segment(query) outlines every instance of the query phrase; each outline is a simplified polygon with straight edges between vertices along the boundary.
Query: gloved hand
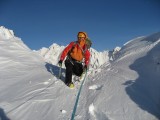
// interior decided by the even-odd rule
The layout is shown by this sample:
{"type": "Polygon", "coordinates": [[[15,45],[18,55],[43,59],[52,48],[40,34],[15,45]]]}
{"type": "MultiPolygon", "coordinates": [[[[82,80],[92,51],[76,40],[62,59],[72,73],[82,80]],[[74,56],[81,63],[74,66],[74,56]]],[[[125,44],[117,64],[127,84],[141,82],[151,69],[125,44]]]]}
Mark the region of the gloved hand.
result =
{"type": "Polygon", "coordinates": [[[88,66],[86,64],[84,67],[84,71],[85,73],[88,69],[88,66]]]}
{"type": "Polygon", "coordinates": [[[60,60],[59,60],[58,64],[61,68],[62,66],[62,62],[64,61],[60,60]]]}

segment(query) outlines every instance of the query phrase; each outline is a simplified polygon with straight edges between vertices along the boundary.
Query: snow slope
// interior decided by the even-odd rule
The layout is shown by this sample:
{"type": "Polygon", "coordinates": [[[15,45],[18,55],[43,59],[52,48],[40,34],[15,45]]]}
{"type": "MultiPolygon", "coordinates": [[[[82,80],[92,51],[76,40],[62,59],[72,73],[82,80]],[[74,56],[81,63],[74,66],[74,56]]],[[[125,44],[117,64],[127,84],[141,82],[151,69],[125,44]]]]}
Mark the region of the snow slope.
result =
{"type": "Polygon", "coordinates": [[[30,118],[28,115],[33,112],[31,111],[26,113],[25,112],[28,108],[33,109],[32,104],[33,103],[28,100],[34,97],[40,90],[46,86],[44,83],[47,80],[52,76],[46,71],[45,62],[44,62],[42,57],[41,57],[36,53],[35,53],[31,50],[18,38],[14,36],[8,34],[9,30],[6,29],[1,27],[0,30],[0,49],[1,53],[0,58],[0,84],[1,82],[0,89],[0,93],[1,91],[0,98],[0,108],[6,110],[12,120],[21,120],[25,119],[26,120],[30,118]],[[26,106],[25,109],[24,111],[24,106],[26,106]],[[24,112],[27,117],[25,117],[24,112]]]}
{"type": "MultiPolygon", "coordinates": [[[[117,59],[108,66],[101,68],[101,72],[96,74],[88,82],[86,86],[100,86],[94,90],[90,90],[86,93],[83,93],[83,96],[86,96],[87,101],[84,102],[85,105],[83,109],[86,107],[86,103],[90,107],[94,108],[91,115],[92,119],[105,120],[160,120],[160,93],[159,95],[160,87],[160,51],[160,33],[157,33],[150,36],[141,38],[137,38],[133,40],[124,46],[118,54],[117,59]]],[[[84,119],[91,119],[86,115],[87,117],[84,119]]],[[[87,90],[88,88],[83,91],[87,90]]]]}
{"type": "MultiPolygon", "coordinates": [[[[159,82],[160,75],[160,32],[149,36],[137,38],[132,40],[123,46],[121,50],[115,54],[114,59],[111,63],[107,62],[102,66],[94,70],[90,70],[82,90],[75,118],[75,120],[160,120],[160,80],[159,82]]],[[[0,118],[6,120],[9,118],[12,120],[70,120],[79,87],[79,83],[75,82],[76,88],[74,89],[70,89],[64,85],[64,81],[57,78],[59,68],[50,62],[47,63],[45,59],[36,52],[31,50],[23,43],[21,39],[16,37],[7,29],[3,27],[0,27],[0,52],[1,50],[0,60],[0,118]]],[[[52,59],[56,59],[58,55],[58,51],[52,59]]],[[[63,76],[65,71],[63,68],[63,76]]],[[[76,80],[76,77],[72,79],[76,80]]]]}

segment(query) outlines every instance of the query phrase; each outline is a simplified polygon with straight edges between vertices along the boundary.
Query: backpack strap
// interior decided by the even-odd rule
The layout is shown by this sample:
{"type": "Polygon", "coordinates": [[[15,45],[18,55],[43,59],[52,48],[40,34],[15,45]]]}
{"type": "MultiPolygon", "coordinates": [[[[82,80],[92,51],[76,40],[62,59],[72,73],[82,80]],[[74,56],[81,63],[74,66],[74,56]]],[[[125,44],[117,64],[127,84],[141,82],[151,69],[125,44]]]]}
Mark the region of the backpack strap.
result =
{"type": "Polygon", "coordinates": [[[80,46],[78,42],[77,44],[81,50],[83,54],[84,57],[85,52],[81,46],[80,46]]]}
{"type": "MultiPolygon", "coordinates": [[[[85,54],[85,52],[88,49],[85,47],[85,50],[80,46],[80,44],[78,43],[78,41],[74,41],[74,43],[68,53],[70,54],[71,51],[72,49],[75,45],[78,45],[78,46],[81,50],[82,51],[82,54],[84,59],[84,54],[85,54]]],[[[70,55],[68,55],[67,59],[69,59],[71,62],[73,64],[72,58],[70,57],[70,55]]],[[[82,62],[79,62],[79,63],[82,63],[82,62]]],[[[77,61],[78,62],[78,61],[77,61]]]]}
{"type": "Polygon", "coordinates": [[[77,44],[81,50],[84,56],[86,50],[88,49],[85,47],[85,50],[82,48],[78,42],[79,41],[74,41],[74,44],[73,44],[71,49],[77,44]]]}

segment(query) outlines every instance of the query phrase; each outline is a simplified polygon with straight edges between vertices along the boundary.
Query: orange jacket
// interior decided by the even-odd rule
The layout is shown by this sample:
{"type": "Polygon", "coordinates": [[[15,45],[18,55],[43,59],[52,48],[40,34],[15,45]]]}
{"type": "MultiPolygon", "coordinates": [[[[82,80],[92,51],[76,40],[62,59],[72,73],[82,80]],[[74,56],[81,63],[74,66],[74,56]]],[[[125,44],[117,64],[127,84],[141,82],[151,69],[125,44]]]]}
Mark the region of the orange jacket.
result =
{"type": "Polygon", "coordinates": [[[60,57],[61,58],[59,59],[63,61],[68,54],[74,59],[78,61],[82,61],[83,57],[85,60],[85,65],[88,65],[89,63],[90,57],[90,53],[88,49],[86,49],[86,45],[82,44],[83,45],[79,44],[78,46],[78,43],[72,42],[63,50],[63,51],[60,57]],[[81,50],[82,47],[83,51],[81,50]],[[83,52],[84,50],[84,54],[83,52]],[[81,48],[80,47],[81,45],[81,48]]]}

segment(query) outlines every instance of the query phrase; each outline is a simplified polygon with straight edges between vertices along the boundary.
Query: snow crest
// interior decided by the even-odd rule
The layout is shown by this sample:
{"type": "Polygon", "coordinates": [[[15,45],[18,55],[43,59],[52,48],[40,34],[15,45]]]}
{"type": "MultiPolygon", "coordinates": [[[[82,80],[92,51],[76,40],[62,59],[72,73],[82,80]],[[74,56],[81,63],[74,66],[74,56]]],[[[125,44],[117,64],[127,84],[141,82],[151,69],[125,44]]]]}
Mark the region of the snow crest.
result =
{"type": "MultiPolygon", "coordinates": [[[[89,70],[80,96],[75,118],[75,120],[160,120],[160,93],[159,95],[160,87],[160,53],[159,55],[160,47],[160,32],[149,36],[134,39],[127,43],[120,49],[115,49],[113,62],[107,63],[112,55],[112,52],[103,52],[99,53],[95,50],[91,49],[92,54],[91,59],[91,66],[95,69],[89,70]],[[101,65],[104,67],[97,67],[101,65]]],[[[64,79],[65,69],[62,69],[62,79],[58,79],[59,68],[55,65],[60,54],[64,47],[54,44],[49,48],[43,48],[40,50],[41,56],[36,52],[29,49],[20,39],[8,34],[4,33],[4,28],[1,27],[0,38],[0,49],[1,53],[0,58],[0,97],[0,120],[5,116],[6,119],[17,120],[69,120],[71,116],[78,91],[80,86],[77,81],[73,81],[75,84],[75,89],[68,88],[64,83],[64,79]],[[47,61],[51,63],[46,63],[47,61]]]]}
{"type": "Polygon", "coordinates": [[[5,27],[1,26],[0,27],[0,34],[3,39],[9,39],[14,37],[14,33],[13,30],[6,29],[5,27]]]}

